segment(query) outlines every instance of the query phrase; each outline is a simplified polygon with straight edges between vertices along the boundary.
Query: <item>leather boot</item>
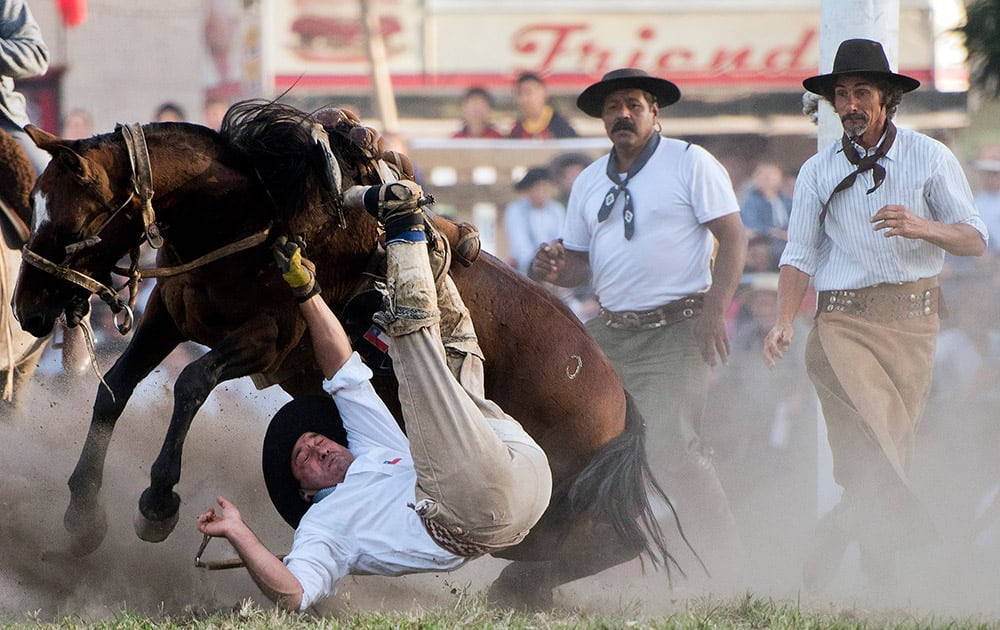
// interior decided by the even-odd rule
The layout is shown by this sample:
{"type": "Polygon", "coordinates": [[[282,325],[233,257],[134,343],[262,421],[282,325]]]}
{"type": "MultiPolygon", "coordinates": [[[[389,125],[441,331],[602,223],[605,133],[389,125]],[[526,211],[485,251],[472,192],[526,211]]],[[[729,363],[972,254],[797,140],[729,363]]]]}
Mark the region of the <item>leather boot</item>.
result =
{"type": "Polygon", "coordinates": [[[819,519],[817,525],[811,550],[803,567],[803,585],[808,592],[815,594],[819,594],[827,588],[837,574],[847,547],[851,540],[850,534],[838,523],[838,512],[836,508],[819,519]]]}

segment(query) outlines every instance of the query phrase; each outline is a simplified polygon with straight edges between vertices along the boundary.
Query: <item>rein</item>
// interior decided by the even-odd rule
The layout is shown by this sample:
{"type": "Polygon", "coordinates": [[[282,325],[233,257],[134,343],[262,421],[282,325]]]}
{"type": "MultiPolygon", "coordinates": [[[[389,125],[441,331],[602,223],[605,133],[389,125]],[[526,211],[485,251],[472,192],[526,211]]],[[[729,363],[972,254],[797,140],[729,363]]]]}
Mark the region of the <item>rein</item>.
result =
{"type": "Polygon", "coordinates": [[[216,261],[238,252],[243,251],[264,243],[269,235],[270,226],[252,235],[224,246],[189,262],[167,267],[153,267],[145,268],[131,267],[127,269],[116,265],[113,269],[114,273],[130,278],[135,277],[139,280],[143,278],[152,278],[167,277],[184,274],[192,270],[216,261]]]}
{"type": "Polygon", "coordinates": [[[133,324],[133,314],[131,306],[134,302],[134,296],[127,302],[122,299],[115,290],[86,275],[64,265],[56,264],[24,247],[22,251],[22,259],[31,265],[56,277],[81,287],[96,295],[109,306],[115,316],[115,325],[120,334],[124,335],[128,333],[133,324]],[[126,313],[120,323],[118,317],[121,312],[126,313]]]}

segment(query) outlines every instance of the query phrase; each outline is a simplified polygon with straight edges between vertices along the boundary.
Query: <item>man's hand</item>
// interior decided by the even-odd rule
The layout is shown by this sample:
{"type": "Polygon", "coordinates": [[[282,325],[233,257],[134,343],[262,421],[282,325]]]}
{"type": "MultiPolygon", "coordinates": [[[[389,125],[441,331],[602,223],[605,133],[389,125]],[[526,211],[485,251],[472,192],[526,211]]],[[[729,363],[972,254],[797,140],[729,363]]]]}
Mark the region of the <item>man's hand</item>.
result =
{"type": "Polygon", "coordinates": [[[315,267],[313,263],[302,256],[300,245],[294,241],[290,241],[284,236],[279,236],[271,247],[277,267],[282,273],[282,277],[292,289],[293,293],[299,302],[304,302],[321,291],[315,279],[315,267]]]}
{"type": "Polygon", "coordinates": [[[763,360],[766,366],[770,369],[774,368],[777,361],[781,359],[784,353],[790,346],[794,333],[793,327],[790,325],[776,324],[767,334],[764,341],[763,360]]]}
{"type": "Polygon", "coordinates": [[[963,223],[948,224],[915,215],[905,207],[900,205],[885,205],[870,220],[875,231],[883,231],[883,236],[887,238],[897,236],[909,239],[920,239],[935,245],[956,256],[980,256],[986,251],[986,242],[976,228],[971,225],[963,223]]]}
{"type": "Polygon", "coordinates": [[[528,276],[534,280],[554,283],[566,262],[566,251],[563,246],[562,241],[557,239],[551,243],[544,243],[540,245],[532,261],[528,276]]]}
{"type": "Polygon", "coordinates": [[[928,221],[911,213],[906,207],[899,205],[885,205],[870,220],[875,231],[884,231],[883,236],[887,238],[895,236],[900,236],[910,239],[922,239],[927,237],[926,229],[928,221]]]}
{"type": "Polygon", "coordinates": [[[265,547],[243,520],[237,507],[223,497],[218,497],[217,502],[222,511],[221,515],[211,508],[198,517],[198,529],[201,533],[215,537],[224,537],[234,548],[244,563],[253,580],[271,600],[291,611],[298,611],[303,597],[302,585],[286,566],[265,547]]]}
{"type": "Polygon", "coordinates": [[[706,308],[695,322],[694,334],[703,358],[708,365],[715,367],[717,355],[724,365],[728,363],[730,344],[726,329],[724,313],[714,313],[706,308]]]}
{"type": "Polygon", "coordinates": [[[222,537],[228,539],[230,535],[236,528],[245,527],[240,512],[233,503],[220,496],[216,500],[223,513],[218,515],[215,508],[210,508],[198,517],[198,530],[202,533],[214,537],[222,537]]]}

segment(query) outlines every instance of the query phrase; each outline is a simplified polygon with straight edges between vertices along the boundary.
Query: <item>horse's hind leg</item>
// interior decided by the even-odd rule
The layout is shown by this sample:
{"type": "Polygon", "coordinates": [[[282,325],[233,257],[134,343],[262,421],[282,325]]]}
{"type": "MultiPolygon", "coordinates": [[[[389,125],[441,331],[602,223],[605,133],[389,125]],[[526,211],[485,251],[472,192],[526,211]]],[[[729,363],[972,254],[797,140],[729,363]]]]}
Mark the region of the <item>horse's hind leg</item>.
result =
{"type": "Polygon", "coordinates": [[[94,404],[92,419],[81,455],[68,482],[71,494],[70,503],[64,517],[64,526],[73,537],[73,545],[69,552],[75,555],[86,555],[95,550],[103,540],[107,527],[106,515],[99,503],[99,494],[102,484],[105,459],[115,425],[136,386],[161,362],[180,341],[180,334],[156,297],[158,292],[154,290],[132,339],[127,348],[104,377],[107,387],[100,385],[94,404]]]}
{"type": "Polygon", "coordinates": [[[218,346],[184,368],[174,385],[174,407],[169,427],[160,452],[151,469],[150,486],[142,493],[133,525],[139,538],[148,542],[161,542],[171,533],[177,522],[181,497],[172,490],[180,480],[183,445],[195,415],[218,383],[260,371],[274,359],[275,326],[268,326],[262,330],[260,322],[239,328],[218,346]]]}
{"type": "Polygon", "coordinates": [[[555,555],[544,561],[532,561],[518,560],[505,567],[489,589],[488,598],[492,604],[509,608],[527,608],[533,610],[547,610],[553,608],[553,590],[559,586],[595,574],[633,559],[644,550],[643,546],[626,540],[617,534],[611,524],[587,519],[581,521],[569,531],[555,535],[550,550],[555,550],[555,555]]]}

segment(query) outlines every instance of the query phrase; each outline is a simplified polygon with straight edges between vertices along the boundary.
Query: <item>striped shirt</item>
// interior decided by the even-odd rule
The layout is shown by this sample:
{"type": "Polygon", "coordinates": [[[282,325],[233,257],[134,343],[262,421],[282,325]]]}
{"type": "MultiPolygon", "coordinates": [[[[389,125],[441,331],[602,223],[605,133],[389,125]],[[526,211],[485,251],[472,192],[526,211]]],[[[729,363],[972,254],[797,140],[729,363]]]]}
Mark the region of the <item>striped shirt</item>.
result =
{"type": "Polygon", "coordinates": [[[969,184],[957,159],[941,142],[908,129],[898,129],[895,141],[885,157],[880,160],[887,173],[884,183],[870,195],[865,192],[873,186],[872,171],[860,174],[852,187],[833,196],[824,224],[818,222],[823,204],[840,181],[856,168],[842,153],[840,139],[805,162],[797,178],[788,230],[788,241],[781,258],[781,265],[789,265],[813,276],[816,290],[855,289],[879,284],[908,282],[940,274],[944,260],[944,250],[924,240],[896,237],[886,238],[883,231],[875,231],[870,220],[885,204],[902,205],[915,215],[947,224],[964,223],[973,227],[987,240],[987,229],[977,210],[969,184]]]}

